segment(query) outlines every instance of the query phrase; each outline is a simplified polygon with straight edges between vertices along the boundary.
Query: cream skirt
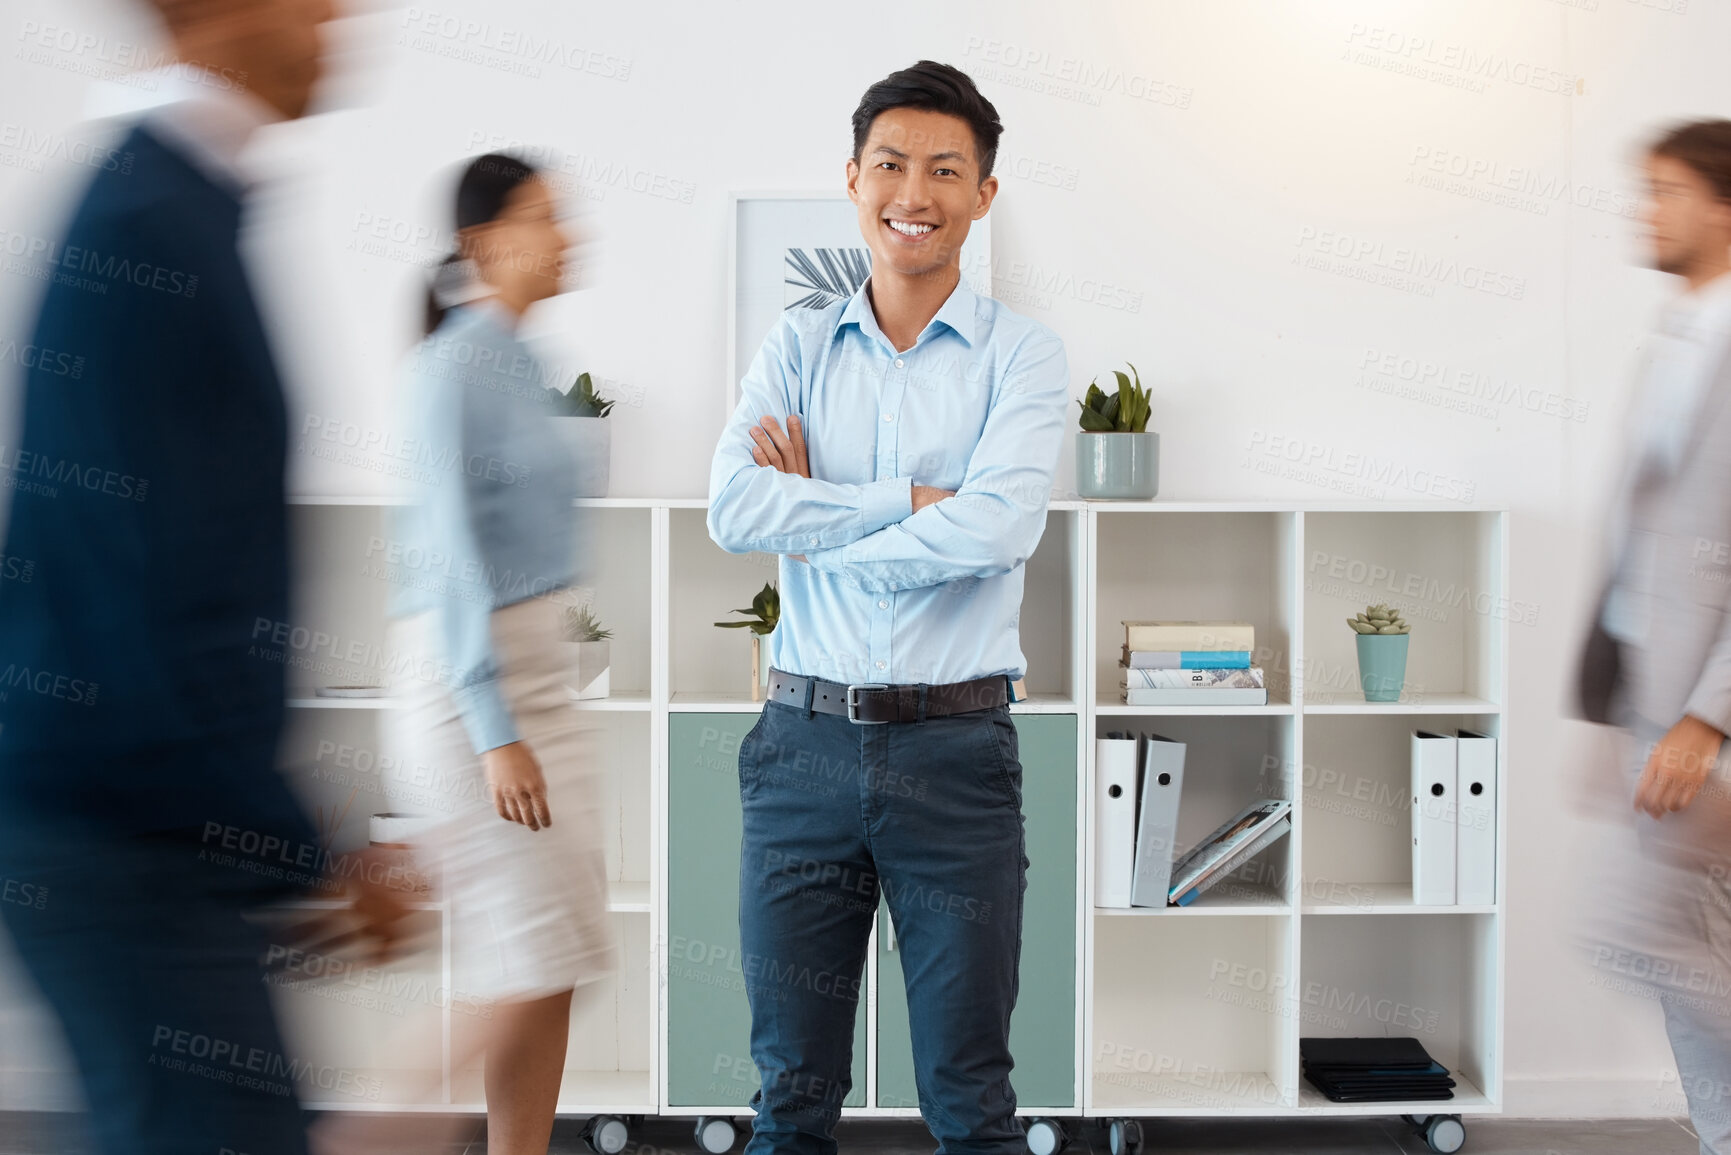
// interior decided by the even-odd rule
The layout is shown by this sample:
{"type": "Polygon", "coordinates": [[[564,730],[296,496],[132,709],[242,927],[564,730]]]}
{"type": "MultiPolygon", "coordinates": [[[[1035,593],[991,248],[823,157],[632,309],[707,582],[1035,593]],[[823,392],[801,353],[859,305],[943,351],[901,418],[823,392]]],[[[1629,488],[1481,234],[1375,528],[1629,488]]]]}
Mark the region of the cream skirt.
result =
{"type": "Polygon", "coordinates": [[[438,868],[442,896],[450,903],[455,988],[467,996],[506,1001],[542,998],[604,977],[615,968],[616,939],[607,910],[607,883],[600,809],[601,783],[584,717],[568,699],[566,684],[571,675],[561,627],[562,603],[538,596],[493,611],[491,620],[503,691],[520,735],[540,763],[546,781],[552,824],[537,831],[500,817],[489,799],[480,757],[474,755],[448,686],[413,674],[443,653],[435,613],[425,612],[393,623],[391,641],[402,675],[391,687],[398,708],[385,712],[386,736],[392,752],[434,788],[442,804],[424,829],[422,850],[438,868]]]}

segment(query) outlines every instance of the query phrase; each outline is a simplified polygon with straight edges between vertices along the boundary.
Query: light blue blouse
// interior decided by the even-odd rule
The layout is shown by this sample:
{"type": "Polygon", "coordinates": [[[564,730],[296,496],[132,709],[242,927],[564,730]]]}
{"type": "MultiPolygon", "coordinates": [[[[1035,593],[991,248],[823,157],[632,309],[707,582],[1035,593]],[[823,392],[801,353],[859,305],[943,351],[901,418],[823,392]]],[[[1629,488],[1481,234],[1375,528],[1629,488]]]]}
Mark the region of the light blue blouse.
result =
{"type": "Polygon", "coordinates": [[[400,406],[407,439],[399,455],[408,461],[410,503],[393,509],[386,559],[397,582],[390,611],[399,617],[422,611],[437,612],[447,668],[438,675],[449,683],[476,754],[518,740],[518,731],[500,688],[501,669],[493,645],[490,616],[494,609],[574,584],[577,571],[576,465],[548,404],[554,396],[542,367],[514,332],[515,317],[491,299],[452,309],[438,329],[420,344],[404,379],[400,406]]]}

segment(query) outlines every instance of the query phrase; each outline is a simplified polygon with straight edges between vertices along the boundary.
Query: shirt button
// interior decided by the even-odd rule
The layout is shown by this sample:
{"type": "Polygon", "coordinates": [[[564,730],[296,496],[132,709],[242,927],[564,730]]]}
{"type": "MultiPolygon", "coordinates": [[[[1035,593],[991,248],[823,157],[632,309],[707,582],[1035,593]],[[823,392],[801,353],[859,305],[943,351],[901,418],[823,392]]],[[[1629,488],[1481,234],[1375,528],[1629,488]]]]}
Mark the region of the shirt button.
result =
{"type": "Polygon", "coordinates": [[[880,660],[875,663],[876,668],[881,670],[886,667],[886,662],[881,660],[880,660]]]}
{"type": "Polygon", "coordinates": [[[883,609],[888,609],[889,603],[885,600],[880,600],[878,603],[878,608],[883,609]]]}
{"type": "Polygon", "coordinates": [[[890,413],[885,413],[882,418],[884,422],[893,422],[893,417],[890,413]]]}
{"type": "Polygon", "coordinates": [[[904,359],[900,358],[897,358],[894,363],[896,368],[904,368],[904,359]]]}

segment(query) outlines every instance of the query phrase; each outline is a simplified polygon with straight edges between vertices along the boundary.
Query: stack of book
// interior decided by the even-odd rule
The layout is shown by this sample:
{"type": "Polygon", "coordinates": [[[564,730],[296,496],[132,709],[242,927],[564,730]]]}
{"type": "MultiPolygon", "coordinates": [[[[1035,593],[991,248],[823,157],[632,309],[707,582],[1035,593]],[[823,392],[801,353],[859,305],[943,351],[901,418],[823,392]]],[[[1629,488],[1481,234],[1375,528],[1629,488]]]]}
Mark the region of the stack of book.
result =
{"type": "Polygon", "coordinates": [[[1397,1036],[1361,1038],[1300,1038],[1301,1065],[1306,1078],[1332,1102],[1371,1102],[1451,1100],[1455,1083],[1444,1066],[1434,1061],[1415,1038],[1397,1036]]]}
{"type": "Polygon", "coordinates": [[[1250,623],[1230,621],[1125,621],[1126,637],[1119,669],[1121,701],[1132,706],[1160,706],[1210,704],[1265,705],[1268,697],[1262,668],[1250,664],[1254,645],[1254,628],[1250,623]]]}

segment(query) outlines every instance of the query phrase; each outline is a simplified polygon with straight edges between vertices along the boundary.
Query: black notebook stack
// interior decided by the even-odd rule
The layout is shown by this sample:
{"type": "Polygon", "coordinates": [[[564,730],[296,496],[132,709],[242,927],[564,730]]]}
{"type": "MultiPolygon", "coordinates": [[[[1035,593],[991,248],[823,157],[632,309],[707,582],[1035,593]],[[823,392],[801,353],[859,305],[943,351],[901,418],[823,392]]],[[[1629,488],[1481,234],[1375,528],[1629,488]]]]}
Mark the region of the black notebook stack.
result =
{"type": "Polygon", "coordinates": [[[1416,1039],[1404,1037],[1376,1037],[1368,1038],[1300,1038],[1301,1061],[1305,1077],[1330,1100],[1336,1102],[1372,1102],[1452,1099],[1454,1082],[1443,1065],[1434,1061],[1416,1039]]]}

